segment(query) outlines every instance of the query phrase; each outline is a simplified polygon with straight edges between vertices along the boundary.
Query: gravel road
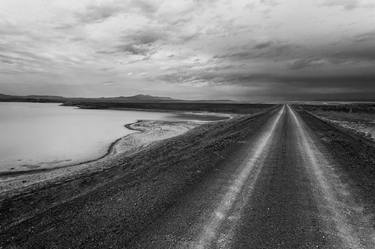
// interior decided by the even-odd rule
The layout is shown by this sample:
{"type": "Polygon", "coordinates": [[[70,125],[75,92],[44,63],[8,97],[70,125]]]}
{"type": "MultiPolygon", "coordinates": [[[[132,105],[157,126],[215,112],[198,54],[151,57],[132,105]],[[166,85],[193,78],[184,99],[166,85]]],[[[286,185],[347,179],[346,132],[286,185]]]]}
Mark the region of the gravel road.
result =
{"type": "Polygon", "coordinates": [[[259,132],[258,137],[248,143],[248,152],[236,165],[228,165],[214,177],[210,178],[194,191],[181,200],[180,204],[171,209],[128,244],[128,248],[326,248],[375,248],[375,235],[369,215],[363,212],[364,207],[357,203],[349,185],[342,181],[342,173],[335,166],[335,162],[326,150],[321,150],[319,139],[297,114],[288,106],[283,108],[270,119],[259,132]]]}

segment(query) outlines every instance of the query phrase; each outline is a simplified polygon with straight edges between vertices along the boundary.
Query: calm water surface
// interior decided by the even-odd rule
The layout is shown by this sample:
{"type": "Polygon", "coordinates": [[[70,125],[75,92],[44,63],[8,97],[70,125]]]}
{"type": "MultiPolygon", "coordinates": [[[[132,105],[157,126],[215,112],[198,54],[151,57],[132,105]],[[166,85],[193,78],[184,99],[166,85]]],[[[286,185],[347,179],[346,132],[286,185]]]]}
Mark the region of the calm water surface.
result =
{"type": "Polygon", "coordinates": [[[106,152],[109,145],[115,140],[125,135],[134,132],[125,128],[123,124],[132,123],[139,119],[145,119],[156,120],[169,119],[173,114],[157,112],[131,111],[101,110],[90,110],[59,106],[59,104],[31,103],[0,103],[0,171],[30,169],[40,167],[52,167],[81,162],[96,158],[102,155],[106,152]]]}

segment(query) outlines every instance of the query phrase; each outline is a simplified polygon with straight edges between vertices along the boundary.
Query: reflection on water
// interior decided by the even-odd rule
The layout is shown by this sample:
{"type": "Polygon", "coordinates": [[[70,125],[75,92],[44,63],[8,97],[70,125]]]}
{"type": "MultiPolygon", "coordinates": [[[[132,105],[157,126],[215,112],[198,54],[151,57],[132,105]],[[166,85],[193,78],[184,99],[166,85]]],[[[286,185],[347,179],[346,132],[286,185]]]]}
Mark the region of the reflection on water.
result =
{"type": "Polygon", "coordinates": [[[80,109],[72,107],[62,107],[57,104],[27,103],[0,103],[0,171],[7,171],[13,168],[17,170],[37,168],[41,166],[58,166],[80,162],[96,158],[102,155],[106,152],[109,145],[116,139],[133,132],[125,128],[123,124],[132,123],[139,119],[148,119],[153,120],[168,119],[172,114],[157,112],[129,111],[101,110],[92,110],[80,109]]]}

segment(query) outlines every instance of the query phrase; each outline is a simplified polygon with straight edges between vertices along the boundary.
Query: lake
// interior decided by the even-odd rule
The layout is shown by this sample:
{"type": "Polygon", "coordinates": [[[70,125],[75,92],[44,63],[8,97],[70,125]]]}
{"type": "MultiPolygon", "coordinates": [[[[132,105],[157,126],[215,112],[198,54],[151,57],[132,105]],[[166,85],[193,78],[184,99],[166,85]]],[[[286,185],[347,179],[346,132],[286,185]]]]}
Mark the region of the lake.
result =
{"type": "Polygon", "coordinates": [[[80,109],[75,107],[67,107],[52,103],[15,103],[0,103],[0,171],[19,170],[27,170],[40,167],[53,167],[77,163],[97,158],[105,154],[110,144],[117,139],[133,132],[124,127],[125,124],[132,123],[140,119],[145,120],[162,120],[171,119],[175,115],[171,113],[139,111],[117,110],[80,109]]]}

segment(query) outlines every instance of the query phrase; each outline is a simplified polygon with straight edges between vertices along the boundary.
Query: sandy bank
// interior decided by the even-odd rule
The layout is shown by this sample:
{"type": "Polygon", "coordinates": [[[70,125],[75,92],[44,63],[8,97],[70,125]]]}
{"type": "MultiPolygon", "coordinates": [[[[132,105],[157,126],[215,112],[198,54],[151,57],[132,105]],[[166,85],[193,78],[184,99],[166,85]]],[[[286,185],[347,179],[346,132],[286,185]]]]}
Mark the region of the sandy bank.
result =
{"type": "Polygon", "coordinates": [[[111,162],[115,161],[119,157],[126,157],[143,150],[162,140],[182,134],[200,124],[200,122],[188,121],[178,121],[140,120],[137,122],[125,125],[125,127],[136,132],[132,133],[114,141],[109,147],[107,153],[99,158],[86,162],[54,169],[40,169],[33,171],[19,172],[21,174],[4,174],[0,178],[0,193],[3,193],[12,190],[18,191],[39,186],[51,182],[58,181],[65,181],[73,177],[92,172],[100,171],[116,165],[111,162]]]}

